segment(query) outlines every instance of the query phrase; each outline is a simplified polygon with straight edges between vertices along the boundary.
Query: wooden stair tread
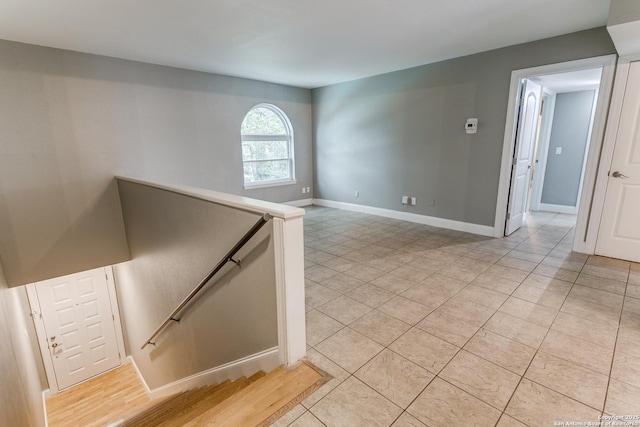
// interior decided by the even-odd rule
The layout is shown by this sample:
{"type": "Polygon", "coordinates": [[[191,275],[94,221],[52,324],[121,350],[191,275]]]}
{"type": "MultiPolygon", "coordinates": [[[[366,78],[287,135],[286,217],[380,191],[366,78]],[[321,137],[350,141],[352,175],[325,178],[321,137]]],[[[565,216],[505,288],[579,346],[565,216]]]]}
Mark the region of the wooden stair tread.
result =
{"type": "Polygon", "coordinates": [[[192,420],[197,418],[236,393],[248,386],[252,383],[265,376],[264,372],[261,371],[248,378],[242,378],[229,384],[229,386],[208,395],[201,400],[193,404],[188,410],[169,418],[157,426],[184,425],[192,420]]]}
{"type": "Polygon", "coordinates": [[[314,390],[326,381],[326,377],[306,363],[302,363],[292,370],[280,367],[235,394],[188,423],[184,424],[167,424],[175,427],[182,426],[255,426],[262,425],[273,415],[282,409],[294,399],[310,389],[314,390]]]}
{"type": "Polygon", "coordinates": [[[234,392],[250,384],[250,380],[243,377],[232,382],[228,380],[221,383],[190,390],[182,392],[161,401],[153,401],[154,405],[126,419],[124,426],[148,427],[165,425],[169,420],[187,418],[191,412],[198,413],[202,411],[195,412],[198,407],[204,406],[206,411],[208,404],[215,404],[234,392]]]}
{"type": "MultiPolygon", "coordinates": [[[[145,404],[134,409],[128,412],[123,415],[118,417],[118,419],[110,421],[112,424],[118,421],[123,421],[135,418],[138,414],[143,413],[149,413],[159,406],[165,405],[176,396],[167,396],[165,397],[151,400],[145,404]]],[[[124,425],[129,425],[127,424],[121,424],[124,425]]]]}
{"type": "Polygon", "coordinates": [[[304,363],[291,370],[279,368],[266,375],[262,372],[236,382],[226,381],[220,384],[191,390],[158,399],[150,400],[131,365],[123,366],[71,389],[47,398],[47,411],[49,427],[103,427],[107,425],[130,426],[151,426],[180,427],[187,425],[266,425],[281,416],[329,378],[316,372],[316,376],[303,374],[312,368],[304,363]],[[228,411],[240,411],[229,416],[228,411]],[[261,390],[255,384],[263,384],[261,390]]]}

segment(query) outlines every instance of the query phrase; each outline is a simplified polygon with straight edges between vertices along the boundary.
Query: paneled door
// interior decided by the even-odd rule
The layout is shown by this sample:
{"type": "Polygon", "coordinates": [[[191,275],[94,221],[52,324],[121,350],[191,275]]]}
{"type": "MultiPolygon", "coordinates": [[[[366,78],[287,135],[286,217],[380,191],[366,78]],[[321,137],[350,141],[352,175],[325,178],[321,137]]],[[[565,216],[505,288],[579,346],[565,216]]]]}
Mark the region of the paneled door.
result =
{"type": "Polygon", "coordinates": [[[538,123],[541,105],[542,87],[528,79],[524,81],[522,93],[514,154],[512,160],[512,171],[506,224],[505,229],[505,235],[510,235],[522,226],[525,217],[535,145],[538,132],[538,123]]]}
{"type": "Polygon", "coordinates": [[[612,162],[610,167],[603,211],[595,250],[596,254],[633,261],[640,262],[640,62],[633,62],[630,66],[623,102],[612,162]]]}
{"type": "Polygon", "coordinates": [[[104,267],[93,270],[35,283],[35,288],[50,358],[52,363],[58,390],[62,390],[120,365],[121,361],[117,343],[115,317],[113,313],[107,282],[107,276],[104,267]]]}

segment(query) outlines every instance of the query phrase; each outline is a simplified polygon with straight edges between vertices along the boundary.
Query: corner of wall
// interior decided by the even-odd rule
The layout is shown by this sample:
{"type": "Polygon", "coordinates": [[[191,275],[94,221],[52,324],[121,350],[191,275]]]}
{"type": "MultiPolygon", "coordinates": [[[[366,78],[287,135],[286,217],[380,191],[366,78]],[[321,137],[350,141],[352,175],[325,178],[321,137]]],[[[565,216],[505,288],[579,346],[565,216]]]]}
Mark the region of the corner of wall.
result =
{"type": "Polygon", "coordinates": [[[14,426],[38,426],[47,425],[43,394],[43,386],[37,358],[33,351],[32,344],[32,338],[35,334],[29,314],[29,310],[23,288],[8,288],[2,265],[0,264],[0,328],[0,367],[3,380],[0,384],[0,425],[14,426]]]}

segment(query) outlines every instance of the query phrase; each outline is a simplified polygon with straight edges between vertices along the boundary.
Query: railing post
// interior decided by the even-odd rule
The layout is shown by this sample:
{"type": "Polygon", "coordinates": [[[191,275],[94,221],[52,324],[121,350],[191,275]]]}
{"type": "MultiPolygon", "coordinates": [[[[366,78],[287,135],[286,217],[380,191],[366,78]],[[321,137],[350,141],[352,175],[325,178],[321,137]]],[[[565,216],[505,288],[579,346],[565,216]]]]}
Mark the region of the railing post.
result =
{"type": "Polygon", "coordinates": [[[276,273],[278,324],[278,337],[280,357],[280,362],[287,367],[294,364],[306,356],[305,297],[304,254],[303,216],[288,219],[274,218],[273,227],[276,273]]]}

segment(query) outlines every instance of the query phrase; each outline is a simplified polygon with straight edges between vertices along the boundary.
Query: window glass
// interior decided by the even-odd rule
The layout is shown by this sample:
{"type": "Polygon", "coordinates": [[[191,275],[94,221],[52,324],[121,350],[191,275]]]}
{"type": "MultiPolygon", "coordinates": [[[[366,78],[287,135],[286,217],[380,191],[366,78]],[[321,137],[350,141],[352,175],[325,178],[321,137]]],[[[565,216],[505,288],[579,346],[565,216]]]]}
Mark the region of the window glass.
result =
{"type": "Polygon", "coordinates": [[[267,135],[288,134],[287,130],[283,121],[275,111],[266,107],[254,107],[247,115],[243,121],[241,131],[243,135],[267,135]]]}
{"type": "Polygon", "coordinates": [[[242,154],[245,188],[289,183],[294,181],[293,134],[290,122],[282,110],[270,104],[261,104],[252,108],[245,117],[241,125],[242,145],[242,154]]]}

